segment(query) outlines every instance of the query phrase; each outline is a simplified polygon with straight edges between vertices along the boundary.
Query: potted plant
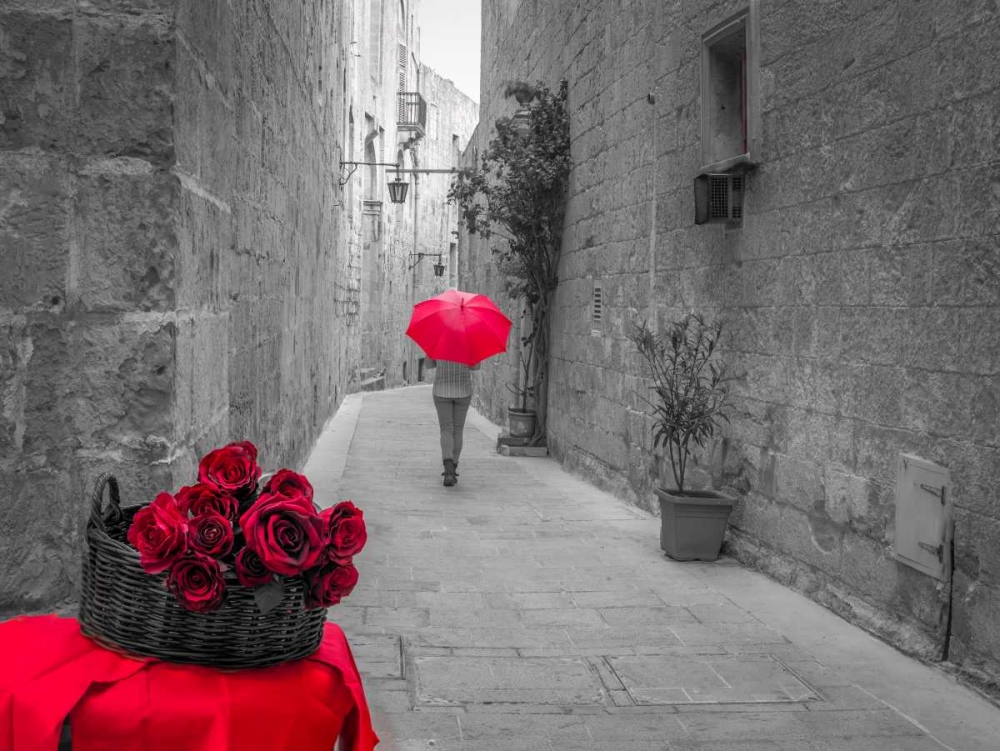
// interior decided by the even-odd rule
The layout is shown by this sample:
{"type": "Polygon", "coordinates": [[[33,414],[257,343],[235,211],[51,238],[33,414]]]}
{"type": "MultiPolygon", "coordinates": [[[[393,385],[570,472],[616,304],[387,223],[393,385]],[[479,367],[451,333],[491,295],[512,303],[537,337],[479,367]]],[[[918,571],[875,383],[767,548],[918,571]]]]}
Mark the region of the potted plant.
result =
{"type": "Polygon", "coordinates": [[[533,426],[528,444],[537,447],[545,444],[550,324],[554,293],[558,285],[558,271],[571,163],[567,83],[563,81],[556,92],[541,83],[534,85],[520,81],[506,85],[505,96],[514,96],[519,105],[514,117],[500,117],[495,123],[495,134],[478,165],[458,171],[449,191],[449,199],[456,203],[467,232],[487,240],[495,236],[503,241],[491,249],[509,298],[521,302],[527,330],[521,340],[521,360],[516,386],[508,388],[517,396],[517,406],[508,408],[509,417],[525,424],[530,412],[533,426]]]}
{"type": "Polygon", "coordinates": [[[694,446],[703,447],[722,422],[728,422],[727,410],[730,404],[730,390],[726,364],[720,361],[717,347],[722,331],[722,322],[708,323],[699,315],[691,314],[671,324],[664,335],[653,334],[645,322],[634,324],[629,336],[647,365],[652,381],[653,398],[644,400],[652,407],[654,450],[664,447],[676,487],[660,487],[655,490],[661,509],[661,547],[669,557],[679,560],[714,560],[718,557],[734,500],[726,494],[712,490],[692,490],[685,486],[686,474],[694,446]]]}
{"type": "Polygon", "coordinates": [[[526,349],[522,338],[522,348],[519,352],[519,361],[518,382],[514,385],[506,384],[506,388],[515,398],[515,403],[507,407],[509,434],[513,439],[530,439],[535,435],[536,419],[533,398],[534,394],[530,380],[532,350],[526,349]]]}

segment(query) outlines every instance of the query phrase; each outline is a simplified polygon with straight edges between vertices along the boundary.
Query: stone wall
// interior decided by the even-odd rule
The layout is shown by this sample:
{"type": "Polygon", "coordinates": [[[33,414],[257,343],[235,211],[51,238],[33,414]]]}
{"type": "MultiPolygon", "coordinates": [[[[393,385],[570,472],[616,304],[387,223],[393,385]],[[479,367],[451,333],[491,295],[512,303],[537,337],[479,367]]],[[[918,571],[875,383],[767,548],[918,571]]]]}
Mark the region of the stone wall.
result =
{"type": "MultiPolygon", "coordinates": [[[[997,431],[1000,388],[1000,278],[997,139],[1000,104],[1000,11],[994,2],[756,2],[760,28],[759,165],[748,177],[743,227],[695,226],[692,181],[701,167],[700,54],[702,35],[748,3],[708,2],[487,0],[484,4],[484,61],[481,124],[472,146],[484,149],[492,131],[486,125],[514,109],[500,94],[505,80],[569,80],[574,169],[554,322],[549,446],[562,463],[647,509],[658,475],[642,401],[641,366],[624,336],[628,320],[647,316],[662,325],[692,309],[725,320],[731,335],[727,350],[742,378],[731,428],[700,457],[698,481],[738,493],[727,546],[732,553],[914,654],[934,659],[943,655],[990,682],[1000,677],[1000,450],[997,431]],[[949,467],[955,508],[954,590],[893,560],[895,485],[900,452],[916,454],[949,467]],[[603,287],[604,320],[592,320],[594,281],[603,287]]],[[[500,290],[486,247],[463,236],[463,265],[482,289],[500,290]]],[[[481,375],[479,405],[498,418],[511,365],[500,360],[481,375]]]]}
{"type": "Polygon", "coordinates": [[[146,502],[154,493],[190,482],[200,453],[230,439],[254,440],[267,467],[300,463],[345,391],[347,338],[329,291],[347,274],[335,165],[342,155],[345,31],[339,3],[214,0],[8,0],[0,10],[0,384],[0,613],[42,609],[73,597],[87,493],[97,473],[110,470],[120,477],[126,503],[146,502]]]}

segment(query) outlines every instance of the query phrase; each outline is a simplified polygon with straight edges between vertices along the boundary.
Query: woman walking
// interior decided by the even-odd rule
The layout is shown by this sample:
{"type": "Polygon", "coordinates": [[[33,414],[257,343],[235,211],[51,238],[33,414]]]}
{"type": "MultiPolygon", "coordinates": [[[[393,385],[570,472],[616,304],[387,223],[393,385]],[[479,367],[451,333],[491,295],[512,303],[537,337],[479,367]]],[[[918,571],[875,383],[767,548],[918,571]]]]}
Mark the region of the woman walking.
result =
{"type": "Polygon", "coordinates": [[[444,483],[446,487],[457,483],[457,465],[462,450],[464,425],[473,393],[471,371],[478,370],[482,360],[505,351],[511,322],[488,296],[451,289],[414,305],[406,335],[419,345],[430,359],[427,366],[436,370],[432,392],[439,421],[444,483]]]}
{"type": "Polygon", "coordinates": [[[440,430],[440,442],[444,472],[443,485],[452,487],[457,481],[457,467],[463,444],[463,436],[465,421],[470,405],[473,391],[471,372],[479,369],[479,364],[470,367],[461,363],[445,360],[436,360],[433,365],[435,374],[432,392],[440,430]]]}

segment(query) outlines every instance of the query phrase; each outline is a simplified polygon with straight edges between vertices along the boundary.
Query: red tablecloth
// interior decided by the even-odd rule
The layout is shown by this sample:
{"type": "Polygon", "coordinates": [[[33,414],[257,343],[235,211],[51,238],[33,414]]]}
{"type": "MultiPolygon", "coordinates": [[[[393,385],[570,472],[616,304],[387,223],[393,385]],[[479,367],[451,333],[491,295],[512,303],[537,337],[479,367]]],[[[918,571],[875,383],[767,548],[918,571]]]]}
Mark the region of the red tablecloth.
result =
{"type": "Polygon", "coordinates": [[[228,671],[129,657],[104,649],[81,634],[76,620],[52,616],[19,618],[0,624],[0,751],[56,751],[63,722],[70,719],[74,751],[332,751],[337,740],[349,751],[370,751],[379,742],[372,725],[361,681],[348,644],[340,628],[328,623],[320,649],[308,658],[268,668],[228,671]]]}

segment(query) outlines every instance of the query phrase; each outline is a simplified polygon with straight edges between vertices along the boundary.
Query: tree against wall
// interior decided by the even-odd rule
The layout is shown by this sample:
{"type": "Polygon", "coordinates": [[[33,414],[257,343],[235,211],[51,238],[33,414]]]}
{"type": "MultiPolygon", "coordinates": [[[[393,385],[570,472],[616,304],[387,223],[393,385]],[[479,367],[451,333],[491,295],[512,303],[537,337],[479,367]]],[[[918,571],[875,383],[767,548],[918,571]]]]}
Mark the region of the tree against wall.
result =
{"type": "Polygon", "coordinates": [[[458,204],[461,218],[469,232],[487,240],[495,236],[504,241],[490,248],[511,298],[522,301],[529,325],[522,339],[521,373],[515,388],[521,409],[536,409],[536,432],[531,443],[538,444],[545,436],[550,319],[553,294],[558,284],[558,270],[571,160],[566,80],[553,92],[542,82],[533,86],[520,81],[508,86],[505,95],[515,97],[521,107],[513,117],[500,117],[495,123],[495,134],[478,165],[461,170],[453,181],[448,197],[458,204]]]}

